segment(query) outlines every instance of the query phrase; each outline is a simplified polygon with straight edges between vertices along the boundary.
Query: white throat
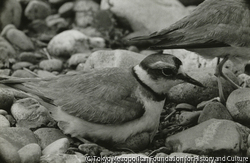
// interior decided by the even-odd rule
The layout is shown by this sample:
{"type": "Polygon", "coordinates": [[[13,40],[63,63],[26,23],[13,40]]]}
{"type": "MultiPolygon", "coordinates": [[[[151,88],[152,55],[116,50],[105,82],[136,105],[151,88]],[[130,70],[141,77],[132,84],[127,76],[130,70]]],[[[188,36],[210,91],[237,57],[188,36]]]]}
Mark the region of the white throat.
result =
{"type": "Polygon", "coordinates": [[[138,65],[137,64],[134,68],[134,70],[140,80],[149,87],[155,92],[161,94],[166,94],[172,86],[173,87],[177,82],[174,80],[167,80],[163,78],[160,78],[156,80],[152,79],[148,73],[141,67],[138,65]]]}

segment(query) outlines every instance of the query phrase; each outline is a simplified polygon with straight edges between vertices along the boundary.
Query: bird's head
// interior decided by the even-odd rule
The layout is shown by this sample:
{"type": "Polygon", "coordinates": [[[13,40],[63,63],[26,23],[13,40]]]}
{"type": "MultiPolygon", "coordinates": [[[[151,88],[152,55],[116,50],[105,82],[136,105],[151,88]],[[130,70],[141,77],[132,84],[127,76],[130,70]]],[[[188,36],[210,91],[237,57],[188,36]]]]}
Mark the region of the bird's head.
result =
{"type": "Polygon", "coordinates": [[[157,54],[152,54],[148,56],[143,60],[142,60],[140,64],[134,67],[134,70],[140,80],[149,87],[155,92],[159,94],[166,94],[169,90],[169,89],[178,84],[186,82],[199,86],[204,87],[200,82],[192,78],[185,73],[182,67],[182,62],[176,57],[172,55],[168,54],[156,53],[157,54]]]}

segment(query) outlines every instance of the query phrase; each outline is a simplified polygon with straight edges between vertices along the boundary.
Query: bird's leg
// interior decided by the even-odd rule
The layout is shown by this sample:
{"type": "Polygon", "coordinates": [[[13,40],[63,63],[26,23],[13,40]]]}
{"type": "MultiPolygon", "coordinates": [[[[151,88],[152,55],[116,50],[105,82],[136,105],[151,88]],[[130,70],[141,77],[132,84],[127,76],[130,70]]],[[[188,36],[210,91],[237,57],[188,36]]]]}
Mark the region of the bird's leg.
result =
{"type": "Polygon", "coordinates": [[[218,64],[216,68],[216,70],[215,74],[218,78],[218,76],[222,77],[226,80],[230,82],[236,89],[240,88],[240,86],[233,81],[227,76],[224,74],[222,70],[224,65],[229,58],[228,54],[225,58],[224,56],[224,59],[220,62],[218,64]]]}
{"type": "Polygon", "coordinates": [[[223,60],[220,63],[220,58],[218,58],[218,63],[216,67],[215,75],[217,78],[218,83],[219,95],[220,99],[223,104],[225,104],[226,100],[225,99],[224,93],[223,95],[222,79],[223,78],[231,83],[236,89],[241,87],[239,86],[234,82],[227,76],[223,73],[223,67],[226,62],[229,58],[228,54],[227,56],[225,56],[223,60]]]}

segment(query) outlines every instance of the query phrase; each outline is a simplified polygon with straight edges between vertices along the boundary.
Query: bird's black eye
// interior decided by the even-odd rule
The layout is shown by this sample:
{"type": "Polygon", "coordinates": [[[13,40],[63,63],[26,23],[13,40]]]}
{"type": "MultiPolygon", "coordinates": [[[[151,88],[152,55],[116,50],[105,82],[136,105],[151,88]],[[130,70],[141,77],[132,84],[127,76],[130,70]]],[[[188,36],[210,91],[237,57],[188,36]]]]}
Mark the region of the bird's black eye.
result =
{"type": "Polygon", "coordinates": [[[162,69],[162,74],[165,76],[173,76],[175,73],[173,69],[169,68],[166,68],[162,69]]]}

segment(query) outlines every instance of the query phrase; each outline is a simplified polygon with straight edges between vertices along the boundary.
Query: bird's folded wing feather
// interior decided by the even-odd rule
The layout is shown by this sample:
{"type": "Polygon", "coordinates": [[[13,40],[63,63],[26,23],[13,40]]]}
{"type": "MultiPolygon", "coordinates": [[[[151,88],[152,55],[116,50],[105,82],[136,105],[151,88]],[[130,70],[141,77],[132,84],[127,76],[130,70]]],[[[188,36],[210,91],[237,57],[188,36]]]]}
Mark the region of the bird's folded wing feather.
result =
{"type": "MultiPolygon", "coordinates": [[[[10,84],[10,86],[19,86],[18,88],[30,93],[46,99],[47,98],[53,100],[54,104],[61,107],[66,112],[71,115],[81,118],[90,122],[112,124],[117,124],[133,120],[142,116],[145,111],[142,104],[137,99],[134,92],[137,86],[136,81],[130,73],[130,70],[125,70],[117,68],[111,68],[102,70],[63,76],[44,81],[43,80],[39,81],[24,82],[21,84],[10,84]]],[[[2,83],[9,83],[7,82],[2,80],[2,83]]]]}
{"type": "Polygon", "coordinates": [[[250,48],[250,28],[248,27],[241,27],[224,24],[220,24],[216,25],[212,24],[209,24],[205,27],[200,27],[195,29],[179,30],[168,34],[168,36],[152,46],[151,45],[151,49],[173,49],[178,48],[189,49],[204,48],[225,47],[229,46],[236,47],[241,47],[250,48]]]}
{"type": "MultiPolygon", "coordinates": [[[[167,47],[167,41],[180,41],[185,40],[184,44],[187,46],[188,42],[192,48],[197,44],[200,45],[205,43],[209,46],[213,46],[218,47],[230,45],[239,44],[242,40],[230,41],[224,42],[224,40],[217,39],[219,36],[213,39],[210,37],[209,40],[205,37],[214,35],[212,33],[203,35],[205,30],[209,30],[214,31],[211,27],[218,28],[222,28],[215,31],[215,35],[221,31],[225,28],[224,34],[226,33],[234,35],[233,33],[240,28],[244,30],[241,34],[245,32],[249,33],[247,28],[250,27],[250,1],[246,0],[206,0],[201,4],[189,15],[178,21],[171,26],[158,32],[153,33],[148,36],[142,36],[131,39],[133,41],[141,41],[139,40],[151,41],[156,44],[163,40],[167,47]],[[192,37],[190,41],[186,40],[189,36],[195,34],[195,33],[199,34],[196,37],[200,34],[201,38],[205,39],[204,43],[201,43],[192,37]],[[224,27],[220,27],[222,23],[224,27]]],[[[236,39],[234,37],[228,40],[236,39]]],[[[221,37],[226,38],[225,35],[221,37]]],[[[175,42],[171,42],[172,45],[175,42]]]]}

